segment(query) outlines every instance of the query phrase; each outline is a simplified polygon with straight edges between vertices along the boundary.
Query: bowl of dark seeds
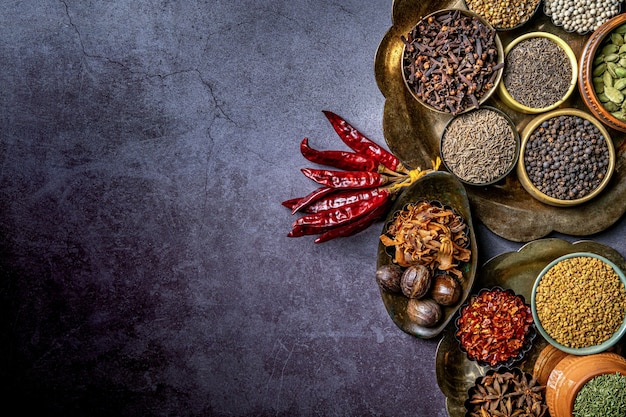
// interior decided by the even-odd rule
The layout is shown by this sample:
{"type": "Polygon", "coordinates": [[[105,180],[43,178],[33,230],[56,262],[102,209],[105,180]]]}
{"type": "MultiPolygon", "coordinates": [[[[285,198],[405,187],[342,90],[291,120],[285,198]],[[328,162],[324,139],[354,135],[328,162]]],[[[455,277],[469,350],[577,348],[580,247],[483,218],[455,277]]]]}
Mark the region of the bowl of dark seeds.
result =
{"type": "Polygon", "coordinates": [[[536,114],[545,112],[555,109],[563,104],[573,93],[577,85],[578,69],[577,58],[570,46],[563,40],[557,36],[547,32],[533,32],[516,37],[505,49],[504,71],[501,82],[498,87],[498,95],[506,105],[516,111],[529,114],[536,114]]]}
{"type": "Polygon", "coordinates": [[[504,50],[496,31],[485,19],[470,11],[461,9],[442,9],[422,18],[402,39],[404,46],[402,57],[402,75],[410,94],[420,103],[430,110],[455,115],[480,107],[495,91],[501,79],[504,62],[504,50]]]}
{"type": "Polygon", "coordinates": [[[513,122],[505,113],[498,109],[490,106],[481,106],[480,108],[453,117],[447,124],[441,137],[440,144],[440,152],[442,161],[447,170],[465,184],[480,186],[491,185],[503,180],[515,167],[519,156],[520,140],[519,134],[513,122]]]}
{"type": "Polygon", "coordinates": [[[590,114],[578,109],[571,108],[554,110],[536,117],[523,129],[517,173],[520,183],[531,196],[544,203],[554,206],[575,206],[586,202],[598,196],[609,183],[615,168],[616,155],[614,145],[606,128],[590,114]]]}

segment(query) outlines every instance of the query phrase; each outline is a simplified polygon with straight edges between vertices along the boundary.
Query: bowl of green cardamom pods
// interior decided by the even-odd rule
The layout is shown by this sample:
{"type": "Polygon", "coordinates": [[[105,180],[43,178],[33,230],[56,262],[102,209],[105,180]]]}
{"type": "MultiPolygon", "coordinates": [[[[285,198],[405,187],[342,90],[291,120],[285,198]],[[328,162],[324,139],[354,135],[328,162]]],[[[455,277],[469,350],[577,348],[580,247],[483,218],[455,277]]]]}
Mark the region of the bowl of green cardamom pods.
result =
{"type": "Polygon", "coordinates": [[[539,333],[548,343],[567,353],[575,355],[588,355],[603,352],[616,344],[626,333],[626,275],[615,263],[604,257],[590,252],[575,252],[555,259],[544,268],[537,277],[532,289],[531,298],[531,308],[535,324],[539,333]]]}
{"type": "Polygon", "coordinates": [[[578,82],[580,93],[583,101],[593,115],[609,127],[626,133],[626,14],[622,13],[616,16],[606,22],[593,32],[585,44],[580,59],[578,82]]]}

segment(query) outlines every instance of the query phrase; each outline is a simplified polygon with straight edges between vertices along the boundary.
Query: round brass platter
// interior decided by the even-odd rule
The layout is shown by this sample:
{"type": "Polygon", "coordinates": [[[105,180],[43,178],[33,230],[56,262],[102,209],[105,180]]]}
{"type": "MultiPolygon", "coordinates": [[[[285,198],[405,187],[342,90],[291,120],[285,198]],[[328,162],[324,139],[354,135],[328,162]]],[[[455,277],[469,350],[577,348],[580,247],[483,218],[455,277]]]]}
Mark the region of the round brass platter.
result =
{"type": "MultiPolygon", "coordinates": [[[[477,270],[474,289],[497,287],[508,288],[530,300],[533,284],[537,276],[551,261],[569,253],[582,252],[591,252],[606,257],[623,270],[626,270],[626,260],[614,249],[594,241],[582,241],[574,243],[556,239],[539,239],[525,245],[516,252],[505,253],[493,258],[477,270]]],[[[442,338],[438,346],[435,359],[437,380],[439,386],[446,399],[446,408],[450,417],[465,417],[464,403],[469,388],[473,386],[477,377],[484,375],[491,368],[479,366],[475,361],[470,361],[460,349],[454,334],[455,327],[452,322],[444,329],[442,338]]],[[[518,366],[526,372],[532,373],[537,356],[548,343],[538,334],[532,349],[518,366]]],[[[623,355],[626,351],[626,337],[615,346],[615,352],[623,355]]]]}
{"type": "MultiPolygon", "coordinates": [[[[552,207],[536,200],[527,193],[513,172],[502,182],[489,186],[465,186],[472,208],[472,214],[496,234],[511,241],[526,242],[544,237],[553,231],[575,236],[587,236],[604,230],[617,221],[626,211],[626,154],[626,133],[609,129],[617,154],[616,171],[610,183],[601,195],[589,202],[574,208],[552,207]]],[[[463,0],[453,1],[394,0],[392,12],[392,26],[382,39],[375,57],[375,75],[379,88],[386,99],[383,117],[383,131],[388,148],[410,167],[429,167],[433,159],[439,155],[439,139],[447,122],[451,116],[430,111],[416,101],[404,85],[401,67],[401,58],[404,45],[400,37],[408,32],[421,17],[443,8],[463,8],[463,0]]],[[[566,32],[553,25],[543,13],[538,14],[526,24],[517,30],[498,32],[505,47],[516,37],[530,31],[543,31],[556,34],[568,42],[578,58],[589,36],[566,32]]],[[[505,111],[521,131],[533,116],[510,110],[496,95],[484,103],[505,111]]],[[[562,106],[578,108],[588,112],[577,89],[562,106]]]]}

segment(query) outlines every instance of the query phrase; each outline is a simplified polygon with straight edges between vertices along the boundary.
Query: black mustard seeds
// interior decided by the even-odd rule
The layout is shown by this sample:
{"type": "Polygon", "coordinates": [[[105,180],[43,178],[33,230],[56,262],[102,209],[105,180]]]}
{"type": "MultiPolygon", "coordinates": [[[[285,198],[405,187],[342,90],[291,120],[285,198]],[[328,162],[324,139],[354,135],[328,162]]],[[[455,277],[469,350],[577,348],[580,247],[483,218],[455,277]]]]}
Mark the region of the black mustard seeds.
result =
{"type": "Polygon", "coordinates": [[[523,156],[524,165],[531,183],[544,194],[553,198],[561,200],[573,200],[582,198],[597,188],[606,175],[609,165],[609,152],[607,140],[597,127],[589,121],[581,117],[564,115],[551,118],[543,122],[529,137],[523,156]]]}
{"type": "Polygon", "coordinates": [[[566,52],[557,44],[548,38],[538,37],[526,39],[522,41],[510,50],[505,59],[505,66],[502,81],[510,95],[521,104],[533,108],[545,108],[557,102],[564,97],[570,86],[572,75],[572,67],[566,52]]]}

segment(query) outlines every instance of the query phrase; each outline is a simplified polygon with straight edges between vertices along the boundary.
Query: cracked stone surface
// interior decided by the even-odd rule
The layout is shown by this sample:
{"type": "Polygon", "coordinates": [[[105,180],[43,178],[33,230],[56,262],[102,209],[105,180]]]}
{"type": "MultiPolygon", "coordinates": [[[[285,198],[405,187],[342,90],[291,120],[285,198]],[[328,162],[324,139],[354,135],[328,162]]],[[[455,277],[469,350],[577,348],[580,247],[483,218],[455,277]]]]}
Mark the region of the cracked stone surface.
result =
{"type": "MultiPolygon", "coordinates": [[[[3,1],[0,16],[0,253],[3,404],[38,416],[446,416],[445,401],[436,384],[434,362],[437,340],[419,340],[400,331],[387,315],[374,282],[379,225],[351,238],[314,245],[311,238],[286,238],[293,217],[279,202],[307,193],[315,187],[298,170],[307,165],[298,150],[303,136],[319,149],[344,149],[321,112],[327,109],[342,115],[375,141],[384,143],[381,123],[384,100],[374,81],[373,60],[379,42],[391,24],[391,2],[327,1],[119,0],[99,3],[70,0],[3,1]]],[[[478,224],[481,260],[521,247],[497,237],[478,224]]],[[[625,255],[626,222],[621,219],[613,228],[592,238],[615,248],[625,255]]]]}

